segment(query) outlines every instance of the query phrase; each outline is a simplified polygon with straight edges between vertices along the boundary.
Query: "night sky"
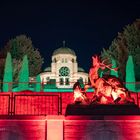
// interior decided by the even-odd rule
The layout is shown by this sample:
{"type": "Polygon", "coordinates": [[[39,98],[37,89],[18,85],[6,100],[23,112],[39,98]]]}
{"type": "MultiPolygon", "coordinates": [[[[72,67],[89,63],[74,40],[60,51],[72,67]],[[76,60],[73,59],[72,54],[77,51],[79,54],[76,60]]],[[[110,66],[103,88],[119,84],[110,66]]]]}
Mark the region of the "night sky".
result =
{"type": "Polygon", "coordinates": [[[80,67],[83,67],[88,73],[91,63],[91,58],[93,54],[100,54],[102,48],[108,48],[112,41],[117,35],[117,33],[122,31],[124,26],[132,23],[135,19],[140,18],[140,0],[133,0],[129,2],[126,0],[117,1],[111,0],[76,0],[73,2],[68,0],[62,1],[55,1],[51,0],[44,3],[34,2],[33,3],[24,1],[14,2],[9,3],[7,2],[0,4],[0,46],[3,47],[9,39],[13,38],[18,35],[24,34],[31,38],[33,42],[35,48],[38,48],[41,54],[44,58],[44,63],[43,68],[50,66],[51,61],[51,57],[54,50],[62,46],[62,41],[65,40],[66,42],[66,46],[74,50],[77,56],[77,59],[80,67]]]}

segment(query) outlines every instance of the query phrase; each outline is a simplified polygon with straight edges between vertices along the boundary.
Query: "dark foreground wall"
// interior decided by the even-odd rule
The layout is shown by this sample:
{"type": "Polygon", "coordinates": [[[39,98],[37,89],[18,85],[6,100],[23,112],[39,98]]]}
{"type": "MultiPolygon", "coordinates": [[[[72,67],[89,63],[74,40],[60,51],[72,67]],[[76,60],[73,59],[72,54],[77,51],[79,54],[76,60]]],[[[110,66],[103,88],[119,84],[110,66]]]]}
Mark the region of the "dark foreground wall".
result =
{"type": "Polygon", "coordinates": [[[21,117],[23,116],[18,117],[14,116],[16,117],[12,118],[1,117],[0,122],[0,140],[139,140],[140,138],[140,116],[66,116],[68,117],[61,116],[57,116],[35,117],[21,117]]]}
{"type": "Polygon", "coordinates": [[[66,120],[64,124],[64,136],[65,140],[139,140],[140,138],[140,118],[135,116],[136,117],[118,117],[108,116],[101,120],[87,120],[66,120]]]}
{"type": "Polygon", "coordinates": [[[32,119],[28,119],[24,117],[25,118],[15,119],[16,118],[10,119],[1,119],[0,122],[0,140],[45,140],[45,134],[46,136],[45,127],[46,122],[45,119],[36,118],[32,119]]]}

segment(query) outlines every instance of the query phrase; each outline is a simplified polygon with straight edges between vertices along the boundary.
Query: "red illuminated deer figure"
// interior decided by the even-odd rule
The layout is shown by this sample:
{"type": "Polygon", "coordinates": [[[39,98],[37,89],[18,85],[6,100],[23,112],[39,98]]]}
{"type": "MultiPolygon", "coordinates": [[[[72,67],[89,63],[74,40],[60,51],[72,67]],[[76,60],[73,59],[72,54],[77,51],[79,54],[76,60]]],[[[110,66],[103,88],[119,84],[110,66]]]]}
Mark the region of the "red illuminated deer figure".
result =
{"type": "Polygon", "coordinates": [[[82,104],[80,103],[85,104],[89,104],[89,99],[87,98],[85,89],[81,88],[80,83],[78,82],[76,82],[73,87],[74,101],[76,104],[82,104]]]}
{"type": "Polygon", "coordinates": [[[89,77],[91,84],[91,86],[95,89],[95,93],[93,97],[92,102],[97,101],[102,104],[123,104],[127,102],[133,102],[133,100],[129,97],[129,93],[127,89],[124,86],[120,79],[114,76],[109,75],[103,76],[101,79],[98,74],[98,70],[101,68],[103,71],[106,67],[107,68],[111,70],[117,71],[119,69],[117,68],[111,68],[112,66],[111,64],[107,65],[105,63],[106,60],[105,60],[101,62],[100,58],[98,56],[94,56],[92,57],[93,61],[92,66],[90,69],[89,73],[89,77]]]}

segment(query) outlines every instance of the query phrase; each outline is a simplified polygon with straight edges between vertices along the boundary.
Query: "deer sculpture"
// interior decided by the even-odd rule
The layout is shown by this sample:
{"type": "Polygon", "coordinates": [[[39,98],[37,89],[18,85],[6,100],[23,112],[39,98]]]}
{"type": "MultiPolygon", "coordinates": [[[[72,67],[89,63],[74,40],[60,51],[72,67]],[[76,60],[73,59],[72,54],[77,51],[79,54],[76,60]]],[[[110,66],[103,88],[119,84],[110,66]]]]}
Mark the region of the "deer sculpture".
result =
{"type": "Polygon", "coordinates": [[[95,90],[92,101],[91,101],[92,103],[96,101],[97,102],[103,104],[122,104],[130,102],[128,103],[133,103],[133,99],[129,96],[129,92],[125,87],[119,78],[110,75],[106,75],[101,78],[100,78],[98,74],[98,70],[100,69],[105,70],[103,69],[107,68],[111,70],[117,71],[119,69],[117,68],[111,68],[112,66],[112,64],[107,65],[106,63],[105,65],[105,60],[101,62],[100,58],[97,56],[93,56],[92,58],[93,62],[92,63],[92,67],[90,69],[89,73],[89,77],[91,84],[91,85],[95,90]]]}

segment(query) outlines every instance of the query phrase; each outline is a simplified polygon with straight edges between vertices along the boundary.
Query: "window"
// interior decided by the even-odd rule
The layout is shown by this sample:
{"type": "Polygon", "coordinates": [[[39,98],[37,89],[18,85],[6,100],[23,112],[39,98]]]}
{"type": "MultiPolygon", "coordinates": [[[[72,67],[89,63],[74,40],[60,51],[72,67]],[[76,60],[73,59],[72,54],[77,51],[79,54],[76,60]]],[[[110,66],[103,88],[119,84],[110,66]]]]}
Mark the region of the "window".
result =
{"type": "Polygon", "coordinates": [[[69,78],[66,78],[65,81],[65,85],[69,85],[69,78]]]}
{"type": "Polygon", "coordinates": [[[53,62],[56,63],[56,58],[55,59],[54,57],[53,62]]]}
{"type": "Polygon", "coordinates": [[[73,58],[72,61],[73,64],[75,62],[73,58]]]}
{"type": "Polygon", "coordinates": [[[64,58],[62,58],[62,63],[64,63],[64,58]]]}
{"type": "Polygon", "coordinates": [[[79,82],[82,88],[84,88],[83,78],[81,76],[77,81],[79,82]]]}
{"type": "Polygon", "coordinates": [[[60,85],[64,85],[64,81],[63,78],[60,78],[60,85]]]}
{"type": "Polygon", "coordinates": [[[70,71],[68,67],[61,67],[59,70],[59,76],[69,76],[70,71]]]}
{"type": "Polygon", "coordinates": [[[65,58],[65,63],[67,63],[67,58],[65,58]]]}
{"type": "Polygon", "coordinates": [[[50,78],[48,77],[46,77],[46,81],[48,85],[50,82],[50,78]]]}
{"type": "Polygon", "coordinates": [[[46,77],[46,81],[49,81],[50,79],[50,77],[46,77]]]}

